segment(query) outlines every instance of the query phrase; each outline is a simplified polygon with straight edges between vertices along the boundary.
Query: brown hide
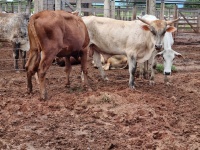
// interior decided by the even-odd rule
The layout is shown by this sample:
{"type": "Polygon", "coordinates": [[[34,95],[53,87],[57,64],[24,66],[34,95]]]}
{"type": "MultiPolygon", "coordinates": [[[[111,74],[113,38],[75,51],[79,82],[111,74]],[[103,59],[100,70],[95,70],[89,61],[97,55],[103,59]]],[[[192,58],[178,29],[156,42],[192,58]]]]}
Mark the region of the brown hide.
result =
{"type": "MultiPolygon", "coordinates": [[[[55,64],[61,67],[64,67],[65,65],[65,58],[61,57],[62,58],[56,57],[53,64],[55,64]]],[[[81,63],[81,61],[80,57],[76,58],[75,58],[71,56],[70,59],[70,64],[72,65],[76,65],[81,63]]]]}
{"type": "Polygon", "coordinates": [[[45,76],[46,72],[51,65],[53,61],[56,56],[61,57],[65,57],[65,69],[67,77],[67,81],[66,83],[68,87],[70,84],[69,79],[69,75],[71,70],[70,57],[71,56],[81,57],[81,66],[84,76],[84,81],[86,86],[88,84],[87,75],[87,51],[89,42],[89,38],[87,29],[81,18],[77,16],[67,12],[59,10],[55,11],[43,11],[38,13],[31,16],[30,21],[28,27],[28,31],[30,43],[30,53],[29,58],[26,65],[28,85],[27,85],[29,94],[32,90],[32,85],[31,76],[37,71],[40,84],[40,91],[42,100],[47,98],[45,83],[45,76]]]}

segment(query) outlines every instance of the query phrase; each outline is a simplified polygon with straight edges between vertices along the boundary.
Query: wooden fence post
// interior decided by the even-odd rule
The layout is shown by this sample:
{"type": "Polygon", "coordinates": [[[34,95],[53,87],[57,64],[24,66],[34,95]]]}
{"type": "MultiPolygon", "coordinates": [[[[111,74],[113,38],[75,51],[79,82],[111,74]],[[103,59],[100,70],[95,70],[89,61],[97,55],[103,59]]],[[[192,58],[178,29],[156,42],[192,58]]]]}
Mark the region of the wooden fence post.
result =
{"type": "Polygon", "coordinates": [[[21,1],[18,1],[18,13],[21,13],[21,1]]]}
{"type": "Polygon", "coordinates": [[[200,10],[198,10],[197,25],[197,30],[200,34],[200,10]]]}
{"type": "MultiPolygon", "coordinates": [[[[177,5],[175,3],[174,8],[174,10],[173,19],[177,19],[178,18],[178,14],[177,5]]],[[[177,28],[177,31],[173,32],[174,39],[175,41],[175,37],[178,31],[178,25],[179,24],[175,23],[172,25],[177,28]]]]}
{"type": "Polygon", "coordinates": [[[8,4],[9,3],[6,3],[5,8],[5,12],[7,12],[8,4]]]}
{"type": "Polygon", "coordinates": [[[77,0],[76,7],[76,11],[78,11],[80,17],[81,15],[81,0],[77,0]]]}
{"type": "Polygon", "coordinates": [[[120,20],[120,6],[118,6],[117,9],[117,15],[116,19],[120,20]]]}
{"type": "Polygon", "coordinates": [[[39,3],[38,8],[38,10],[39,12],[45,10],[43,9],[44,3],[43,5],[43,0],[38,0],[38,5],[39,3]]]}
{"type": "Polygon", "coordinates": [[[115,0],[111,0],[111,18],[114,18],[115,20],[115,0]]]}
{"type": "MultiPolygon", "coordinates": [[[[34,0],[34,13],[38,13],[39,11],[39,7],[38,9],[39,5],[38,7],[39,4],[38,1],[40,0],[34,0]]],[[[21,6],[21,1],[19,6],[21,7],[21,6]]],[[[18,6],[18,10],[19,12],[19,8],[18,6]]],[[[20,12],[21,10],[21,9],[20,7],[20,12]]]]}
{"type": "Polygon", "coordinates": [[[12,1],[11,4],[11,13],[14,13],[14,6],[12,1]]]}
{"type": "Polygon", "coordinates": [[[110,0],[104,0],[104,17],[110,17],[110,0]]]}
{"type": "Polygon", "coordinates": [[[31,14],[31,0],[27,0],[27,5],[26,12],[27,14],[31,14]]]}
{"type": "Polygon", "coordinates": [[[164,20],[164,16],[165,6],[164,0],[161,0],[161,4],[160,15],[160,19],[163,20],[164,20]]]}
{"type": "Polygon", "coordinates": [[[2,11],[2,3],[0,3],[0,14],[2,11]]]}
{"type": "Polygon", "coordinates": [[[55,0],[55,10],[61,10],[61,0],[55,0]]]}
{"type": "Polygon", "coordinates": [[[132,16],[132,20],[136,20],[137,10],[136,4],[134,4],[133,7],[133,11],[131,12],[133,12],[132,16]]]}
{"type": "Polygon", "coordinates": [[[65,10],[66,12],[65,0],[61,0],[61,10],[65,10]]]}
{"type": "Polygon", "coordinates": [[[146,0],[146,14],[155,15],[156,9],[155,4],[156,6],[156,0],[146,0]]]}

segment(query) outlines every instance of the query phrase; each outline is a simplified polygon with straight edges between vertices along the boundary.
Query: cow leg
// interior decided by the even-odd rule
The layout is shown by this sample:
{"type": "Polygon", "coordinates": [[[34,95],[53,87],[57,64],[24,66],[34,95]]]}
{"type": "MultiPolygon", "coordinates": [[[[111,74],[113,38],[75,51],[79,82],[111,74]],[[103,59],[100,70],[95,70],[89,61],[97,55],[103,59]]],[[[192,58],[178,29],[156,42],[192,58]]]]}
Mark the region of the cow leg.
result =
{"type": "Polygon", "coordinates": [[[148,73],[148,64],[149,64],[148,60],[144,62],[144,68],[143,75],[144,79],[148,79],[149,74],[148,73]]]}
{"type": "Polygon", "coordinates": [[[25,68],[27,72],[27,92],[30,93],[32,92],[32,76],[34,75],[38,68],[40,57],[37,50],[33,50],[31,51],[30,49],[30,53],[29,58],[25,66],[25,68]]]}
{"type": "Polygon", "coordinates": [[[153,85],[155,84],[154,78],[155,76],[156,65],[157,67],[157,62],[156,58],[157,52],[155,49],[152,54],[152,55],[149,60],[151,68],[151,70],[150,83],[148,84],[153,85]]]}
{"type": "Polygon", "coordinates": [[[83,51],[83,53],[81,57],[81,69],[83,73],[84,79],[84,86],[86,86],[87,88],[88,84],[88,77],[87,62],[87,46],[83,51]]]}
{"type": "Polygon", "coordinates": [[[101,57],[99,52],[95,51],[94,50],[93,59],[95,63],[98,68],[101,75],[104,80],[108,80],[108,78],[106,76],[101,63],[101,57]]]}
{"type": "Polygon", "coordinates": [[[65,57],[65,70],[67,79],[66,86],[68,89],[70,87],[70,83],[69,79],[70,73],[72,69],[70,61],[70,55],[69,57],[65,57]]]}
{"type": "Polygon", "coordinates": [[[150,81],[150,85],[154,85],[155,83],[154,79],[155,75],[156,65],[157,67],[157,61],[153,60],[152,64],[151,65],[151,72],[150,81]]]}
{"type": "MultiPolygon", "coordinates": [[[[37,70],[40,85],[40,89],[41,99],[46,100],[47,98],[46,83],[46,78],[45,80],[46,73],[49,68],[51,65],[53,61],[54,57],[51,57],[51,55],[48,57],[47,57],[43,54],[43,50],[41,53],[41,60],[38,68],[38,72],[37,70]]],[[[56,56],[53,54],[52,52],[52,56],[56,56]]]]}
{"type": "Polygon", "coordinates": [[[25,69],[26,59],[26,51],[20,50],[21,55],[22,59],[22,68],[25,69]]]}
{"type": "Polygon", "coordinates": [[[131,56],[127,55],[129,67],[129,75],[130,73],[129,82],[129,87],[133,89],[135,88],[134,83],[134,79],[137,66],[136,60],[135,60],[134,56],[131,56]]]}
{"type": "Polygon", "coordinates": [[[110,68],[110,63],[108,61],[103,67],[104,70],[109,70],[110,68]]]}
{"type": "Polygon", "coordinates": [[[13,45],[13,50],[14,64],[14,69],[17,70],[19,69],[18,63],[19,55],[19,46],[18,45],[20,44],[15,43],[11,44],[13,45]]]}

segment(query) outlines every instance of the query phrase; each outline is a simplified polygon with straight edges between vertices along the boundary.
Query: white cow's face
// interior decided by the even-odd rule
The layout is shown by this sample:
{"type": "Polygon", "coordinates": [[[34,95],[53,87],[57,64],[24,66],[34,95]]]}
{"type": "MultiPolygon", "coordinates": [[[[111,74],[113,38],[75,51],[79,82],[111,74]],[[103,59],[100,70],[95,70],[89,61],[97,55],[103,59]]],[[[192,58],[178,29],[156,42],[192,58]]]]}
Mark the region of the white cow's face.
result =
{"type": "Polygon", "coordinates": [[[140,20],[146,24],[147,25],[143,25],[142,28],[147,31],[150,31],[151,32],[153,37],[155,41],[155,49],[157,50],[161,50],[162,46],[162,44],[163,38],[166,32],[172,32],[176,31],[176,28],[171,26],[168,26],[168,25],[173,23],[174,22],[178,20],[179,19],[173,20],[175,21],[171,21],[157,20],[151,21],[139,18],[138,19],[140,20]]]}
{"type": "Polygon", "coordinates": [[[155,56],[162,56],[164,61],[164,69],[163,74],[166,75],[171,75],[171,70],[173,63],[173,59],[174,61],[175,56],[181,57],[183,56],[179,53],[173,50],[164,50],[160,52],[155,56]]]}

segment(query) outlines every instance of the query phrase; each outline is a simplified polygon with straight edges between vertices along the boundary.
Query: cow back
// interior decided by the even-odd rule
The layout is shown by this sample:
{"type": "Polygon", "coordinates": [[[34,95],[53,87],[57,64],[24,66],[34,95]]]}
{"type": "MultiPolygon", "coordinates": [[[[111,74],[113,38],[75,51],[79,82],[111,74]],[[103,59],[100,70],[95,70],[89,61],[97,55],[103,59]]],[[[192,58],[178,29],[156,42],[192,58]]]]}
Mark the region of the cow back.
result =
{"type": "MultiPolygon", "coordinates": [[[[31,33],[29,33],[34,35],[33,36],[36,42],[41,49],[41,50],[45,50],[44,47],[47,49],[53,45],[57,48],[59,49],[58,55],[62,56],[62,57],[71,52],[80,50],[86,47],[89,43],[89,36],[85,25],[80,17],[68,12],[62,11],[43,11],[31,16],[29,26],[31,33]]],[[[28,36],[31,37],[30,35],[28,36]]]]}

